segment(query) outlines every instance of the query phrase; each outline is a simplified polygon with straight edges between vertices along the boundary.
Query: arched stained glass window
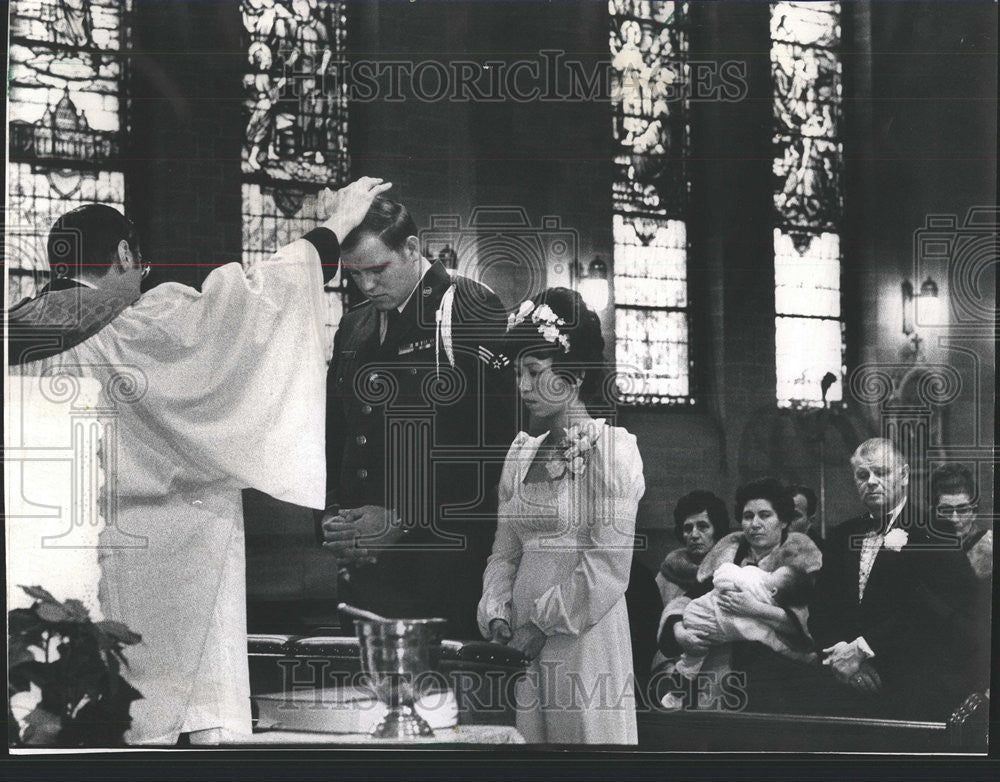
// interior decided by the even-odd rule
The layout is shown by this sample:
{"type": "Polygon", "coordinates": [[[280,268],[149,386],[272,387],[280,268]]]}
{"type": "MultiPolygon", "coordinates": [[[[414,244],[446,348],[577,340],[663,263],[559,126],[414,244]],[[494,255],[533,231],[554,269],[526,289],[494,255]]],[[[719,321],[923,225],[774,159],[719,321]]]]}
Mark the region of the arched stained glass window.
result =
{"type": "Polygon", "coordinates": [[[614,288],[616,360],[621,401],[634,404],[674,404],[691,402],[687,281],[687,244],[689,105],[685,92],[689,79],[687,59],[687,3],[634,0],[611,0],[610,6],[615,155],[613,192],[614,288]]]}
{"type": "MultiPolygon", "coordinates": [[[[242,0],[240,6],[247,49],[247,67],[243,85],[245,129],[242,158],[243,182],[243,265],[253,264],[317,225],[319,214],[316,194],[322,186],[338,187],[346,182],[349,166],[347,151],[347,91],[336,65],[342,61],[346,32],[345,3],[313,0],[242,0]]],[[[344,284],[339,275],[327,286],[329,311],[327,329],[330,345],[345,302],[344,284]]]]}
{"type": "Polygon", "coordinates": [[[841,401],[844,374],[840,231],[843,207],[841,171],[843,166],[842,124],[842,78],[839,51],[841,36],[839,2],[775,2],[771,4],[771,58],[775,122],[774,195],[775,221],[774,235],[777,395],[780,406],[816,406],[822,404],[821,379],[830,372],[837,380],[827,392],[827,401],[841,401]]]}
{"type": "Polygon", "coordinates": [[[9,7],[10,31],[8,86],[9,146],[5,251],[8,276],[7,305],[35,294],[50,274],[45,245],[48,231],[60,215],[77,205],[99,201],[123,210],[125,201],[124,142],[128,128],[126,117],[126,80],[131,4],[120,0],[12,0],[9,7]]]}

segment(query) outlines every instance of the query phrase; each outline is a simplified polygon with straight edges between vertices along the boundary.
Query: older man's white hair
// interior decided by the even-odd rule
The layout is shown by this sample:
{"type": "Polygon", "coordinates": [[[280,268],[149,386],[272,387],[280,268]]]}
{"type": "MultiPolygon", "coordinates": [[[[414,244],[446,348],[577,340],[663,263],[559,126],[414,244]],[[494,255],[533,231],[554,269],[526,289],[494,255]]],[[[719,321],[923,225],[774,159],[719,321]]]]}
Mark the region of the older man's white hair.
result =
{"type": "Polygon", "coordinates": [[[863,441],[855,450],[851,457],[851,463],[863,460],[878,461],[889,461],[886,457],[890,455],[903,464],[909,463],[899,448],[890,439],[877,437],[863,441]]]}

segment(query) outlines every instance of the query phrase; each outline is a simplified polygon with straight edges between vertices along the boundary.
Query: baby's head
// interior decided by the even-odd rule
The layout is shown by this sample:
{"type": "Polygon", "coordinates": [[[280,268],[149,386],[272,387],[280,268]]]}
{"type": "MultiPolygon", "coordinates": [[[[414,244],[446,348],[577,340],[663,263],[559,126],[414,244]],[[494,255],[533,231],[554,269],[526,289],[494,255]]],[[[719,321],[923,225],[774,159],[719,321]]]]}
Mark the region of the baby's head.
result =
{"type": "Polygon", "coordinates": [[[782,566],[769,574],[768,584],[773,592],[776,605],[784,607],[799,605],[804,605],[808,598],[808,591],[810,587],[810,581],[806,573],[798,568],[790,566],[782,566]]]}

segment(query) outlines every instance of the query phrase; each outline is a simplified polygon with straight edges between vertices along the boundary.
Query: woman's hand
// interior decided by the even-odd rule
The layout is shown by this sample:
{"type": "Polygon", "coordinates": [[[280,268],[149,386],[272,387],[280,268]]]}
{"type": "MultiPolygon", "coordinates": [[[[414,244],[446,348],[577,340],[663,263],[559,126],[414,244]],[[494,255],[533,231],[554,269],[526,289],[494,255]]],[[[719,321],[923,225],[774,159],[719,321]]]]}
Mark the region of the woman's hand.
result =
{"type": "Polygon", "coordinates": [[[684,652],[694,655],[701,655],[705,654],[709,651],[710,646],[701,635],[685,628],[682,621],[679,621],[674,624],[674,638],[684,652]]]}
{"type": "Polygon", "coordinates": [[[766,613],[767,605],[755,598],[751,594],[738,589],[719,591],[718,604],[722,609],[735,616],[757,618],[766,613]]]}
{"type": "Polygon", "coordinates": [[[490,641],[494,643],[506,644],[512,639],[512,632],[510,626],[506,620],[500,618],[492,619],[489,625],[490,637],[490,641]]]}
{"type": "Polygon", "coordinates": [[[538,657],[545,643],[547,636],[535,625],[530,622],[516,629],[508,645],[513,648],[521,651],[528,660],[533,660],[538,657]]]}
{"type": "Polygon", "coordinates": [[[391,188],[391,183],[385,183],[381,178],[362,177],[357,180],[336,191],[325,189],[320,192],[319,196],[321,208],[328,212],[329,217],[322,225],[336,234],[338,241],[342,243],[347,235],[362,222],[375,197],[391,188]]]}

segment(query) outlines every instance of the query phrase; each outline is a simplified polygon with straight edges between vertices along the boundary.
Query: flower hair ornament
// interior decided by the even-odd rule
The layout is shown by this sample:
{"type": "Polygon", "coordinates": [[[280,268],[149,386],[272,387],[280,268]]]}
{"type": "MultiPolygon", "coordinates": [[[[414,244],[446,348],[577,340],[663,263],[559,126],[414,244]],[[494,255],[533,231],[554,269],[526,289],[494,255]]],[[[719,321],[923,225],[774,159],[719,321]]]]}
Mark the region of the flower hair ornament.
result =
{"type": "Polygon", "coordinates": [[[564,354],[569,353],[570,347],[569,337],[560,328],[566,326],[566,321],[555,314],[548,304],[543,303],[536,306],[529,300],[525,300],[519,307],[517,313],[511,313],[508,317],[508,332],[522,323],[530,316],[531,322],[537,326],[538,333],[548,342],[560,345],[564,354]]]}

